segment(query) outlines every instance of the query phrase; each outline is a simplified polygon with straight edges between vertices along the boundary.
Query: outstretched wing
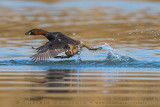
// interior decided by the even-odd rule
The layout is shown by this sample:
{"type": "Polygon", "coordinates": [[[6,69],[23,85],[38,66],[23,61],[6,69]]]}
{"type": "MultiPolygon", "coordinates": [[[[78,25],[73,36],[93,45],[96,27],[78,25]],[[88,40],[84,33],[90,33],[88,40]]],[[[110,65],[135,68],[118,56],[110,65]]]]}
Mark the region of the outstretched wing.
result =
{"type": "Polygon", "coordinates": [[[35,50],[37,50],[37,53],[31,57],[33,60],[43,60],[48,59],[52,57],[55,57],[59,54],[68,50],[69,49],[68,45],[57,40],[53,41],[49,41],[44,45],[43,45],[35,50]]]}

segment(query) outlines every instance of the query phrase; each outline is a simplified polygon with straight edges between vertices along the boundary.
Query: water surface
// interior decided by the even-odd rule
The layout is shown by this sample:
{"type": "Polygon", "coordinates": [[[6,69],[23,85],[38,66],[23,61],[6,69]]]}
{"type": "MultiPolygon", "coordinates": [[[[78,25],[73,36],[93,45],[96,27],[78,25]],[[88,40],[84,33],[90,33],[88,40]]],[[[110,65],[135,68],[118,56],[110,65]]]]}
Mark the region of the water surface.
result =
{"type": "Polygon", "coordinates": [[[138,107],[142,106],[147,107],[153,106],[158,106],[160,97],[159,95],[160,57],[160,24],[160,4],[159,0],[151,1],[135,1],[131,0],[125,1],[118,0],[114,1],[104,0],[75,0],[77,1],[70,0],[66,1],[60,0],[56,0],[52,1],[48,0],[44,1],[41,0],[31,1],[7,0],[7,1],[0,0],[0,64],[0,89],[1,105],[6,107],[29,106],[109,106],[120,106],[125,107],[131,106],[138,107]],[[36,62],[30,59],[30,57],[37,52],[31,46],[38,47],[48,41],[42,36],[27,36],[23,34],[32,28],[38,28],[50,31],[59,31],[73,38],[84,42],[86,45],[94,47],[102,47],[103,50],[97,51],[89,51],[85,48],[82,50],[80,55],[76,55],[69,59],[52,59],[45,61],[36,62]]]}

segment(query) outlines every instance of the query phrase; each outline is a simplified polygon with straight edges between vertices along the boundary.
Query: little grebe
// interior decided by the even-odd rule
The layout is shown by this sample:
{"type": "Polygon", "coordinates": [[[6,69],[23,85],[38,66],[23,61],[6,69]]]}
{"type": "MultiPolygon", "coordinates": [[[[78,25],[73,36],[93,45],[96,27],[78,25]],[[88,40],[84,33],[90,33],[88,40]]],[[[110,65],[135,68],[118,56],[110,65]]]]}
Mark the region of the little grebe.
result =
{"type": "Polygon", "coordinates": [[[60,32],[50,32],[40,29],[32,29],[25,33],[25,35],[42,35],[46,37],[49,41],[45,44],[37,48],[36,47],[37,52],[36,54],[32,56],[33,60],[43,60],[51,58],[51,57],[56,58],[69,58],[73,56],[78,53],[79,49],[82,49],[80,48],[85,47],[90,50],[98,50],[101,48],[92,48],[85,45],[81,42],[77,40],[73,40],[73,39],[65,35],[60,32]],[[56,56],[59,54],[63,52],[65,52],[66,56],[56,56]]]}

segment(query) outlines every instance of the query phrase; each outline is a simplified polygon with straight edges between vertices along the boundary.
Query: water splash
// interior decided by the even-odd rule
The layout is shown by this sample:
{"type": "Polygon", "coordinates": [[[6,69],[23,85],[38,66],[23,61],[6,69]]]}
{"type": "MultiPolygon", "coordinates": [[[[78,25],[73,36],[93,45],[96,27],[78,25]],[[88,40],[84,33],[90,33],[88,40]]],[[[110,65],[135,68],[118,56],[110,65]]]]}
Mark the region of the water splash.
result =
{"type": "Polygon", "coordinates": [[[102,50],[106,50],[106,52],[110,51],[111,52],[115,52],[115,48],[114,50],[109,44],[105,43],[104,45],[100,45],[100,48],[101,46],[102,50]]]}
{"type": "Polygon", "coordinates": [[[109,44],[105,43],[106,44],[99,46],[102,47],[102,50],[105,50],[106,54],[106,58],[105,61],[116,62],[125,62],[132,61],[136,60],[128,56],[122,56],[116,53],[116,50],[112,48],[109,44]]]}

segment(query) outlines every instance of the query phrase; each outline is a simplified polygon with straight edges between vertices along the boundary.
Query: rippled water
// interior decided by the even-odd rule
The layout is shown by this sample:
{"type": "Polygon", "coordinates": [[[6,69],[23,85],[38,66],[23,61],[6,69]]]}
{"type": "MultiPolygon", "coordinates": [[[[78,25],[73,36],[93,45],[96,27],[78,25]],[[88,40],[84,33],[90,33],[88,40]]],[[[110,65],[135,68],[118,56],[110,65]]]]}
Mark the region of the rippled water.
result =
{"type": "Polygon", "coordinates": [[[125,1],[118,0],[114,1],[104,0],[78,0],[74,1],[70,0],[66,1],[60,0],[48,0],[44,1],[40,0],[27,1],[11,0],[0,0],[0,97],[1,107],[42,106],[113,106],[126,107],[131,106],[138,107],[143,106],[147,107],[160,105],[159,102],[160,97],[159,93],[160,47],[160,17],[160,4],[159,0],[135,1],[131,0],[125,1]],[[96,51],[90,51],[84,48],[80,54],[68,59],[51,59],[46,61],[34,62],[29,57],[37,52],[31,46],[38,47],[48,41],[42,36],[28,36],[24,35],[25,32],[34,28],[40,28],[49,31],[59,31],[73,38],[84,42],[86,45],[94,47],[102,47],[102,50],[96,51]]]}
{"type": "Polygon", "coordinates": [[[37,106],[56,106],[60,105],[67,106],[65,105],[72,106],[118,106],[144,106],[159,105],[159,88],[160,78],[159,80],[160,75],[159,70],[155,69],[146,69],[118,68],[109,68],[107,69],[75,69],[52,69],[44,70],[40,69],[34,70],[19,69],[5,70],[4,69],[0,71],[1,76],[0,77],[0,88],[1,96],[0,94],[1,100],[1,105],[24,106],[30,106],[28,105],[37,106]]]}

